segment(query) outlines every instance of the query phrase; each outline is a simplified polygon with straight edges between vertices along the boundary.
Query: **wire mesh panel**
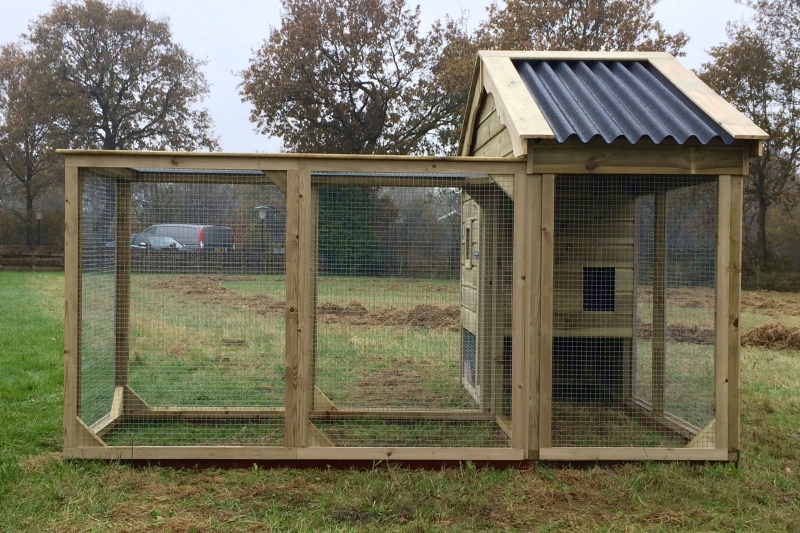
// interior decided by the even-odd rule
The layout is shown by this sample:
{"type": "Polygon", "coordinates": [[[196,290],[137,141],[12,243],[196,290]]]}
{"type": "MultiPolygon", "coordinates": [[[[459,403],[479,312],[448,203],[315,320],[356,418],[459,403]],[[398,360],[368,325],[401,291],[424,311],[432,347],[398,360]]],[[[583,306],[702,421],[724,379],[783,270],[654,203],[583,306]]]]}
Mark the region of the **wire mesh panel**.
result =
{"type": "MultiPolygon", "coordinates": [[[[139,170],[139,180],[130,186],[129,230],[115,246],[128,248],[127,267],[118,270],[118,283],[127,276],[129,292],[117,291],[117,307],[130,315],[126,330],[116,334],[117,361],[116,388],[114,367],[104,369],[109,378],[102,401],[97,401],[96,413],[113,419],[113,425],[94,427],[109,445],[283,445],[284,361],[285,235],[286,201],[284,193],[261,173],[190,171],[168,174],[139,170]]],[[[102,272],[108,274],[100,324],[114,323],[114,262],[102,272]]],[[[89,317],[85,296],[82,339],[95,338],[95,317],[89,317]]],[[[83,372],[82,387],[88,383],[88,373],[83,372]]],[[[112,364],[115,340],[111,337],[112,364]]],[[[90,363],[83,349],[84,366],[90,363]]]]}
{"type": "MultiPolygon", "coordinates": [[[[477,326],[480,268],[483,263],[478,204],[459,189],[436,186],[434,180],[421,176],[409,176],[404,187],[319,186],[318,195],[318,252],[314,389],[311,422],[319,444],[326,446],[384,446],[489,447],[508,446],[508,438],[497,421],[493,406],[479,394],[482,370],[481,333],[477,326]],[[461,216],[467,210],[475,213],[471,220],[461,216]]],[[[510,363],[505,374],[499,369],[492,374],[502,395],[503,384],[510,381],[510,363]]],[[[494,304],[507,307],[510,326],[510,290],[506,301],[494,304]]],[[[497,195],[505,194],[492,184],[483,187],[497,195]]],[[[509,272],[511,252],[506,248],[509,272]]],[[[490,386],[485,387],[486,397],[490,397],[490,386]]]]}
{"type": "Polygon", "coordinates": [[[81,276],[80,305],[82,312],[80,343],[81,354],[79,416],[88,425],[92,425],[109,412],[114,392],[115,336],[115,307],[116,187],[115,182],[82,170],[79,176],[81,193],[81,225],[80,238],[81,276]]]}
{"type": "Polygon", "coordinates": [[[634,391],[637,398],[655,411],[662,411],[688,425],[687,437],[691,437],[691,446],[714,448],[714,412],[715,294],[717,215],[717,180],[682,178],[671,178],[668,190],[640,197],[637,202],[638,229],[637,286],[636,300],[638,313],[636,343],[637,365],[634,391]]]}
{"type": "Polygon", "coordinates": [[[656,447],[713,446],[713,441],[700,443],[709,433],[701,430],[713,419],[714,317],[714,289],[716,222],[716,186],[706,177],[635,176],[563,176],[556,178],[554,294],[552,446],[617,446],[656,447]]]}

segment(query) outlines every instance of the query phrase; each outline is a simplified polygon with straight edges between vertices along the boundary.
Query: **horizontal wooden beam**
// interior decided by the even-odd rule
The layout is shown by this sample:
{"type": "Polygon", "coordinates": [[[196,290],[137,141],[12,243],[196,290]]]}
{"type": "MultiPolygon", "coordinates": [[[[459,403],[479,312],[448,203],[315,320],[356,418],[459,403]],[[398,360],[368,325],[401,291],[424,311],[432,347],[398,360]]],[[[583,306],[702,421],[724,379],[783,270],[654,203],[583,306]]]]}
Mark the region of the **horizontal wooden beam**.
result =
{"type": "Polygon", "coordinates": [[[525,162],[519,159],[499,158],[374,155],[306,154],[241,154],[185,152],[104,151],[88,150],[59,150],[58,154],[64,155],[66,164],[71,166],[95,168],[162,169],[166,172],[170,170],[240,170],[279,171],[298,170],[301,166],[306,170],[317,171],[369,173],[479,174],[513,174],[524,169],[525,162]]]}
{"type": "MultiPolygon", "coordinates": [[[[389,420],[471,420],[477,421],[493,420],[493,415],[486,413],[481,410],[419,410],[374,408],[346,409],[340,408],[336,410],[318,409],[310,411],[310,416],[317,420],[321,419],[332,420],[364,419],[389,420]]],[[[253,408],[209,407],[153,407],[146,411],[141,411],[128,416],[129,419],[156,419],[165,420],[188,419],[192,420],[211,419],[269,419],[284,418],[284,407],[253,408]]]]}
{"type": "Polygon", "coordinates": [[[325,447],[303,448],[224,446],[110,446],[106,447],[64,448],[64,458],[120,460],[246,460],[250,461],[273,460],[342,460],[347,461],[380,460],[497,461],[523,461],[522,450],[506,448],[395,448],[389,447],[337,448],[325,447]]]}
{"type": "Polygon", "coordinates": [[[582,448],[543,448],[539,450],[539,460],[554,461],[685,461],[729,461],[727,450],[688,448],[651,448],[635,447],[601,448],[590,447],[582,448]]]}
{"type": "Polygon", "coordinates": [[[471,461],[520,461],[524,459],[523,450],[507,448],[442,448],[362,447],[348,448],[339,447],[335,448],[313,448],[297,449],[297,459],[336,460],[406,460],[471,461]]]}
{"type": "Polygon", "coordinates": [[[638,398],[634,398],[624,403],[637,414],[654,423],[689,440],[693,439],[701,430],[697,427],[669,413],[655,414],[651,405],[647,402],[638,398]]]}
{"type": "Polygon", "coordinates": [[[663,174],[696,175],[741,174],[744,167],[748,164],[746,151],[743,146],[733,147],[722,146],[634,145],[623,143],[617,143],[610,145],[599,145],[595,144],[581,145],[569,144],[559,145],[543,142],[530,144],[528,152],[528,172],[535,173],[577,174],[663,174]]]}

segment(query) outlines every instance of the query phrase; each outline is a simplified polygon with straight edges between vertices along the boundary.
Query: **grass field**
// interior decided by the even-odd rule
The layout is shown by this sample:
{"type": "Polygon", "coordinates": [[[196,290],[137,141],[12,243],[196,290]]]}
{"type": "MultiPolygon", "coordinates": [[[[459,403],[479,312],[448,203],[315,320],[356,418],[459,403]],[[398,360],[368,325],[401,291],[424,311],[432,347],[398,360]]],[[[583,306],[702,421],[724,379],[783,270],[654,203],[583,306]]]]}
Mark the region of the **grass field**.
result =
{"type": "MultiPolygon", "coordinates": [[[[800,531],[800,351],[747,348],[742,349],[742,458],[739,465],[640,464],[590,465],[578,469],[542,465],[524,470],[475,469],[472,465],[433,471],[418,471],[380,464],[369,470],[291,469],[198,470],[131,466],[115,463],[64,461],[59,455],[61,436],[63,275],[0,272],[0,532],[66,531],[175,531],[474,531],[497,530],[542,531],[800,531]]],[[[203,353],[193,353],[185,329],[167,320],[148,320],[146,306],[138,320],[144,325],[132,342],[142,368],[155,352],[144,332],[166,324],[171,330],[169,347],[188,363],[199,356],[235,360],[256,344],[269,345],[270,339],[249,338],[250,313],[226,313],[227,333],[207,331],[203,353]]],[[[775,322],[788,326],[800,326],[800,294],[744,293],[743,330],[775,322]]],[[[388,304],[355,298],[341,280],[333,280],[329,288],[320,287],[320,301],[344,307],[356,299],[368,307],[388,304]]],[[[343,361],[375,349],[369,337],[340,350],[343,361]]],[[[425,288],[419,291],[430,295],[430,304],[444,306],[454,296],[445,289],[425,288]]],[[[263,369],[266,375],[281,376],[283,366],[268,357],[263,369]]],[[[276,300],[281,299],[282,283],[276,279],[263,285],[276,300]]],[[[406,349],[388,343],[388,356],[401,360],[406,349]]],[[[452,342],[443,327],[439,344],[446,353],[452,342]]],[[[174,399],[182,399],[192,387],[172,387],[174,399]]],[[[232,282],[228,288],[247,293],[248,281],[232,282]]],[[[141,385],[159,391],[146,372],[141,374],[141,385]]],[[[268,382],[261,382],[259,401],[270,398],[268,382]]],[[[325,324],[335,348],[338,324],[325,324]]],[[[166,291],[159,297],[179,305],[181,299],[166,291]]],[[[103,314],[102,297],[94,309],[103,314]]],[[[418,341],[435,347],[432,338],[418,341]]]]}

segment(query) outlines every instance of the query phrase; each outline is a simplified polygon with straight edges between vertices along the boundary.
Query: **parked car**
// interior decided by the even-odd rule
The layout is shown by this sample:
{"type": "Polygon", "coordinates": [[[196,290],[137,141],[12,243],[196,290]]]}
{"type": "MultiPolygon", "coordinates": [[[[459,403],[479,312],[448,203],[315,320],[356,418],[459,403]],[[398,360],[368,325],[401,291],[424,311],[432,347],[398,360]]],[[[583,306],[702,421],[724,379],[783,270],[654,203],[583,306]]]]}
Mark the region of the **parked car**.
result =
{"type": "Polygon", "coordinates": [[[230,252],[234,250],[233,231],[230,227],[214,225],[174,224],[159,224],[148,227],[141,233],[146,236],[164,236],[172,238],[184,246],[184,251],[193,252],[230,252]]]}
{"type": "Polygon", "coordinates": [[[132,250],[178,250],[182,251],[185,247],[180,243],[171,237],[158,235],[133,234],[131,237],[131,246],[132,250]]]}

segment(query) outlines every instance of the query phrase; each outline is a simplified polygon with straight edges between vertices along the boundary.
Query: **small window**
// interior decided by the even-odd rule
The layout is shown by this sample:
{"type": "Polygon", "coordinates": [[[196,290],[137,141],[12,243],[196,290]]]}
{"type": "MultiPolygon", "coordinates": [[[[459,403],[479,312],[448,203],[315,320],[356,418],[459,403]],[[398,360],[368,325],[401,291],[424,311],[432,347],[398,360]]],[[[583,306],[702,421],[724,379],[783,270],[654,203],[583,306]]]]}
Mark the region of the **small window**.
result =
{"type": "Polygon", "coordinates": [[[583,272],[583,311],[615,311],[615,268],[611,267],[584,267],[583,272]]]}
{"type": "Polygon", "coordinates": [[[468,226],[465,231],[464,259],[464,263],[466,268],[471,268],[472,244],[472,240],[471,229],[468,224],[468,226]]]}

